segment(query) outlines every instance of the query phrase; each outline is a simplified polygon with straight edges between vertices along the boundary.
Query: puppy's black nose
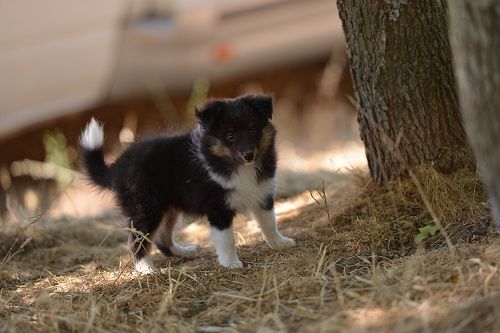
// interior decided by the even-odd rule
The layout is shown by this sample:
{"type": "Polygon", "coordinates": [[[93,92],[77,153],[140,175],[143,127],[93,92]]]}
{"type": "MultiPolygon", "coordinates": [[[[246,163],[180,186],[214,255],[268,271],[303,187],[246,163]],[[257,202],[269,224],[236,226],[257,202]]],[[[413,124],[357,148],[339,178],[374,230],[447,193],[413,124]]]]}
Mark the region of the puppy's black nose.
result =
{"type": "Polygon", "coordinates": [[[246,162],[252,162],[254,158],[254,152],[252,151],[247,151],[242,154],[246,162]]]}

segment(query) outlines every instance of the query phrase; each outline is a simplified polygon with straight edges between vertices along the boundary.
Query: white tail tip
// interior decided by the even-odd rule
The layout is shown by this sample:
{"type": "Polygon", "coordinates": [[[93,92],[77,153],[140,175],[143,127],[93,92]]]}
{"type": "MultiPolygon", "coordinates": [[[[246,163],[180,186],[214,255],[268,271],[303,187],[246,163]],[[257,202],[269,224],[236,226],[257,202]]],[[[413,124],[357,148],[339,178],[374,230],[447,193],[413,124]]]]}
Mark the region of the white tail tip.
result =
{"type": "Polygon", "coordinates": [[[96,121],[95,118],[92,118],[81,135],[79,141],[81,146],[85,149],[92,150],[100,148],[103,146],[104,138],[103,126],[96,121]]]}

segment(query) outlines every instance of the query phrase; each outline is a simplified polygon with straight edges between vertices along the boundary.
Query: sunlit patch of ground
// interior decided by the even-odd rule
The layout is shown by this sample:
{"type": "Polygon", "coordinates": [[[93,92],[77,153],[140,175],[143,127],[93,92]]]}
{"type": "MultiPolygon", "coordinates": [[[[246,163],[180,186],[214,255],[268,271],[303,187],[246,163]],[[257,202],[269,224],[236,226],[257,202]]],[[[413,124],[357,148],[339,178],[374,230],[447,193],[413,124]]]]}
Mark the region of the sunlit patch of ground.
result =
{"type": "Polygon", "coordinates": [[[339,147],[338,145],[327,146],[322,150],[305,151],[298,149],[293,145],[285,142],[279,149],[281,158],[279,163],[283,168],[295,170],[299,170],[303,172],[314,172],[323,170],[340,171],[344,170],[366,168],[367,165],[364,148],[360,142],[355,141],[351,141],[339,147]]]}

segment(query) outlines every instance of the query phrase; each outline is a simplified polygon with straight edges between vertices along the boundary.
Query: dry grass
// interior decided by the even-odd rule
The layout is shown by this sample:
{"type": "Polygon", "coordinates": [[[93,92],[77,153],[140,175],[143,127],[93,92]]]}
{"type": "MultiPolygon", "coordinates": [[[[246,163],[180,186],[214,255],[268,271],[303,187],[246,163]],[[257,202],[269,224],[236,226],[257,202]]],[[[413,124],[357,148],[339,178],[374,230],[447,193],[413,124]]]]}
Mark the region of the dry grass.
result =
{"type": "MultiPolygon", "coordinates": [[[[483,191],[475,174],[465,171],[447,177],[428,170],[420,170],[416,174],[428,199],[456,250],[450,252],[440,231],[418,246],[413,242],[419,228],[433,222],[412,182],[401,182],[384,189],[376,187],[363,175],[354,177],[350,187],[340,189],[329,186],[312,193],[316,200],[308,193],[280,201],[277,206],[281,230],[299,240],[299,247],[281,252],[269,251],[253,224],[242,218],[237,221],[239,252],[247,267],[240,270],[223,269],[216,265],[212,251],[207,244],[207,228],[202,224],[191,224],[182,236],[185,240],[202,244],[198,257],[189,259],[166,259],[157,253],[155,259],[162,271],[148,276],[136,276],[132,273],[124,245],[125,234],[118,226],[119,215],[113,213],[96,219],[60,220],[35,224],[25,232],[23,240],[31,239],[22,251],[0,266],[0,332],[166,332],[336,332],[340,331],[409,332],[462,332],[491,331],[500,326],[500,239],[493,234],[483,191]]],[[[12,233],[5,229],[4,238],[12,233]]]]}

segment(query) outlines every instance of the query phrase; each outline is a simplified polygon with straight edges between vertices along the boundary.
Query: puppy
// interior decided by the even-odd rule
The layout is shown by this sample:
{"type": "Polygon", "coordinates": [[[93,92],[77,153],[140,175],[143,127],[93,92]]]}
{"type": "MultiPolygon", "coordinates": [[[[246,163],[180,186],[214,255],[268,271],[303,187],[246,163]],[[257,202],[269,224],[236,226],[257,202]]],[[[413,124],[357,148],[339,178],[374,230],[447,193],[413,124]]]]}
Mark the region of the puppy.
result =
{"type": "Polygon", "coordinates": [[[178,245],[173,238],[173,229],[180,215],[207,217],[211,228],[211,237],[220,265],[230,268],[244,267],[236,252],[232,222],[237,212],[251,213],[256,220],[270,248],[279,249],[294,246],[296,241],[281,235],[277,228],[274,210],[275,181],[277,158],[275,143],[276,131],[271,121],[273,111],[272,98],[268,96],[245,96],[234,99],[212,100],[195,112],[199,121],[190,133],[167,136],[161,135],[134,142],[112,165],[106,165],[103,156],[103,128],[92,118],[80,137],[80,155],[82,167],[92,182],[99,187],[111,190],[129,223],[130,229],[128,244],[136,271],[149,274],[154,268],[148,255],[151,245],[144,236],[150,237],[164,255],[188,255],[197,251],[194,245],[178,245]]]}

